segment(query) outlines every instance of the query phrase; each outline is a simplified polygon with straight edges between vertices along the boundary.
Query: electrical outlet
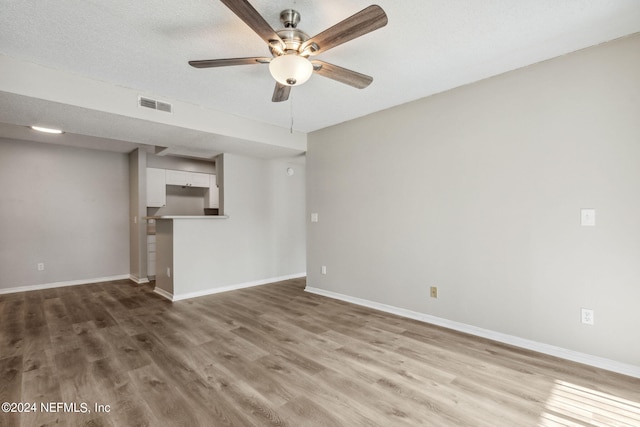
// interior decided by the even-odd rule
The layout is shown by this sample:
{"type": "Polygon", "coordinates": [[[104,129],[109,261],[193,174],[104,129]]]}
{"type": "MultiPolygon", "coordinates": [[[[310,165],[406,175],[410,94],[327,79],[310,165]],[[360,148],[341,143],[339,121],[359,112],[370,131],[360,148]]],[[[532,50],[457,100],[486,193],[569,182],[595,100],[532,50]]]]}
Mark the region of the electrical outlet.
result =
{"type": "Polygon", "coordinates": [[[43,271],[45,270],[45,266],[44,263],[38,263],[37,266],[37,270],[39,271],[43,271]]]}
{"type": "Polygon", "coordinates": [[[592,227],[596,225],[596,213],[595,209],[587,208],[589,209],[581,209],[581,226],[590,226],[592,227]]]}
{"type": "Polygon", "coordinates": [[[327,273],[327,267],[325,266],[321,266],[321,274],[326,275],[327,273]]]}
{"type": "Polygon", "coordinates": [[[168,266],[167,269],[167,277],[169,277],[170,279],[171,275],[171,270],[168,266]]]}
{"type": "Polygon", "coordinates": [[[318,213],[312,213],[311,216],[311,222],[316,222],[316,224],[319,220],[319,218],[318,213]]]}
{"type": "Polygon", "coordinates": [[[438,296],[438,288],[434,286],[430,287],[430,294],[431,298],[437,298],[438,296]]]}
{"type": "Polygon", "coordinates": [[[581,321],[583,324],[594,325],[594,310],[590,309],[582,308],[581,311],[581,321]]]}

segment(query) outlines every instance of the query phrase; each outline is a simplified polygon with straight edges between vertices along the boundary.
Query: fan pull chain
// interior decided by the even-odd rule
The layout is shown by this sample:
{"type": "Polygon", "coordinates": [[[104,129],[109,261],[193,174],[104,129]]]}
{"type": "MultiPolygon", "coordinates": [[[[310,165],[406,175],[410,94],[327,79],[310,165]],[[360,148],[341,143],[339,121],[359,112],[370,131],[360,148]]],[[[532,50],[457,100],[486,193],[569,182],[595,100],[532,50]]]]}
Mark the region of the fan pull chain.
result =
{"type": "Polygon", "coordinates": [[[293,100],[291,96],[290,98],[290,115],[291,119],[290,126],[290,134],[293,134],[294,116],[293,118],[293,100]]]}

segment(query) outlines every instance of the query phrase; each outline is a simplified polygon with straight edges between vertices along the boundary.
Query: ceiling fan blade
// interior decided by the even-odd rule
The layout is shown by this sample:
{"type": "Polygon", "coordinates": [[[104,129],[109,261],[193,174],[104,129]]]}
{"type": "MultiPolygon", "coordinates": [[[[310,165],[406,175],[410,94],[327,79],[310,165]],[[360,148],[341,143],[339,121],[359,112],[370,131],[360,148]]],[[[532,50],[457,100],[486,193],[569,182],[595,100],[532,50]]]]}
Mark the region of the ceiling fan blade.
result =
{"type": "Polygon", "coordinates": [[[283,41],[273,29],[247,0],[220,0],[224,4],[232,11],[266,42],[269,44],[276,42],[284,49],[285,45],[283,41]]]}
{"type": "Polygon", "coordinates": [[[260,63],[269,63],[271,60],[271,58],[261,57],[247,57],[245,58],[230,58],[224,59],[202,60],[188,61],[189,65],[196,68],[203,68],[220,67],[227,66],[244,65],[248,65],[260,63]]]}
{"type": "Polygon", "coordinates": [[[366,75],[318,60],[313,60],[312,63],[314,66],[314,72],[320,75],[354,87],[360,89],[366,88],[374,79],[370,76],[366,75]]]}
{"type": "Polygon", "coordinates": [[[387,25],[388,20],[387,16],[381,6],[373,5],[368,7],[313,37],[304,43],[300,50],[302,52],[305,48],[311,48],[307,51],[312,55],[316,55],[346,42],[366,34],[387,25]],[[313,45],[317,45],[317,50],[313,45]]]}
{"type": "Polygon", "coordinates": [[[272,102],[280,102],[288,100],[291,89],[291,86],[283,85],[277,82],[276,83],[276,84],[272,98],[272,102]]]}

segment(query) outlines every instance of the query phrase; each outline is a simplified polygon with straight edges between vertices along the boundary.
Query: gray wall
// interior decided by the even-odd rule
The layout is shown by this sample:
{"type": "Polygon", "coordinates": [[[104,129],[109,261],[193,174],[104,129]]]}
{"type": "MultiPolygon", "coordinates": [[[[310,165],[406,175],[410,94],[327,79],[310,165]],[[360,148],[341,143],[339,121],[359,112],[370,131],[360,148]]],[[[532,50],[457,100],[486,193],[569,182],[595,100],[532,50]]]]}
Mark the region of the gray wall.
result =
{"type": "Polygon", "coordinates": [[[302,273],[306,272],[305,185],[305,163],[291,159],[265,160],[229,154],[224,154],[224,169],[225,213],[230,219],[215,222],[224,228],[224,240],[218,242],[218,248],[228,253],[222,263],[227,265],[224,269],[229,275],[225,283],[232,284],[302,273]],[[294,176],[288,176],[285,171],[289,166],[295,170],[294,176]]]}
{"type": "Polygon", "coordinates": [[[0,139],[0,180],[3,184],[0,207],[0,289],[125,275],[129,273],[129,225],[127,220],[129,201],[128,174],[128,160],[126,155],[23,141],[0,139]],[[41,262],[45,264],[45,271],[38,271],[36,265],[41,262]]]}
{"type": "Polygon", "coordinates": [[[215,160],[210,161],[186,158],[171,156],[160,156],[151,154],[147,154],[147,159],[146,166],[150,168],[169,169],[203,173],[216,174],[216,169],[215,160]]]}
{"type": "Polygon", "coordinates": [[[139,283],[147,282],[147,223],[143,218],[147,215],[146,200],[146,173],[147,153],[143,150],[137,149],[129,153],[129,222],[130,232],[129,236],[130,240],[129,246],[130,250],[130,278],[139,283]]]}
{"type": "Polygon", "coordinates": [[[170,185],[166,187],[166,206],[159,208],[146,208],[147,214],[149,216],[178,215],[204,215],[205,201],[205,193],[210,190],[208,188],[188,187],[170,185]]]}
{"type": "Polygon", "coordinates": [[[313,133],[309,138],[307,158],[307,213],[319,212],[319,222],[307,224],[308,254],[308,286],[389,305],[609,359],[640,366],[640,342],[637,331],[640,319],[640,35],[636,35],[529,67],[313,133]],[[580,208],[597,209],[597,227],[580,227],[580,208]],[[595,309],[595,326],[580,324],[580,307],[595,309]],[[429,299],[429,286],[439,286],[439,299],[429,299]],[[320,275],[321,265],[327,265],[327,275],[320,275]]]}
{"type": "MultiPolygon", "coordinates": [[[[224,154],[223,169],[225,198],[225,214],[230,218],[210,220],[184,220],[174,221],[173,255],[175,270],[173,277],[176,282],[179,275],[184,286],[173,286],[173,293],[181,295],[295,275],[304,274],[306,270],[305,199],[305,163],[290,159],[267,160],[224,154]],[[292,167],[296,172],[292,177],[286,174],[287,167],[292,167]]],[[[165,269],[158,258],[157,281],[163,280],[165,269]]]]}
{"type": "Polygon", "coordinates": [[[294,163],[290,160],[264,160],[234,155],[224,154],[225,215],[230,217],[224,221],[226,241],[229,249],[233,248],[237,252],[226,261],[234,268],[229,270],[235,275],[239,273],[245,276],[242,281],[246,281],[302,273],[306,272],[305,193],[305,165],[301,163],[294,163]],[[287,167],[291,167],[297,172],[292,176],[287,176],[286,171],[287,167]]]}

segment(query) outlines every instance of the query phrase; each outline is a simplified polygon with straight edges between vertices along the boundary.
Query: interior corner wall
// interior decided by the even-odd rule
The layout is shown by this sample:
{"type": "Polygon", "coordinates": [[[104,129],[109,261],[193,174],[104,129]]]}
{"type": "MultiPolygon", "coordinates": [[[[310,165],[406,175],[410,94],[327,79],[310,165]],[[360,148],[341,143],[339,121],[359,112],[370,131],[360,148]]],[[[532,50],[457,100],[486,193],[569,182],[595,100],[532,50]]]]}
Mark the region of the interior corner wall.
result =
{"type": "Polygon", "coordinates": [[[318,212],[320,222],[307,224],[308,286],[409,310],[640,367],[640,343],[636,331],[640,321],[640,97],[640,35],[635,35],[531,66],[312,133],[307,142],[307,212],[318,212]],[[596,208],[596,227],[580,226],[580,208],[596,208]],[[581,307],[595,310],[595,325],[580,324],[581,307]],[[429,286],[439,286],[438,299],[429,298],[429,286]],[[327,275],[320,274],[322,264],[327,266],[327,275]]]}
{"type": "Polygon", "coordinates": [[[129,198],[127,155],[26,141],[0,139],[0,180],[3,184],[0,208],[0,291],[16,288],[114,277],[127,275],[129,270],[128,223],[126,218],[129,198]],[[37,270],[38,263],[44,263],[44,271],[37,270]]]}

